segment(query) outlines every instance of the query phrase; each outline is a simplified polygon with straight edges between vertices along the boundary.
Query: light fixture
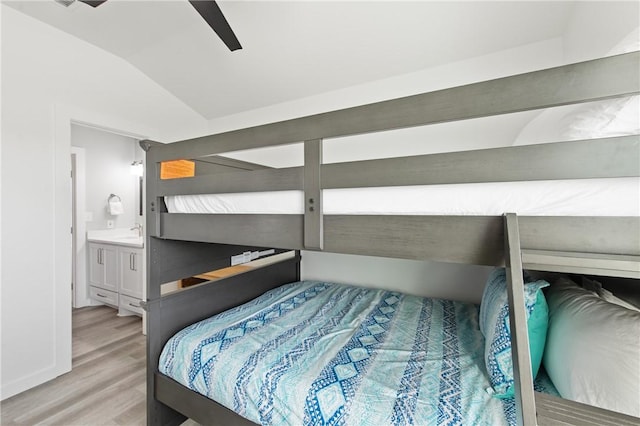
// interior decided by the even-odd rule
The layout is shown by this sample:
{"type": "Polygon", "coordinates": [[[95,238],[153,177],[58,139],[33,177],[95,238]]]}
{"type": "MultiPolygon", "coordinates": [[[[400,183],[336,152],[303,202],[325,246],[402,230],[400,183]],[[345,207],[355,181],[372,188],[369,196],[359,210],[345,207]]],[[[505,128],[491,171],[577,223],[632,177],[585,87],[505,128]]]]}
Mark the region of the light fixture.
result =
{"type": "Polygon", "coordinates": [[[130,173],[135,176],[142,177],[144,173],[144,167],[142,161],[133,161],[131,164],[130,173]]]}

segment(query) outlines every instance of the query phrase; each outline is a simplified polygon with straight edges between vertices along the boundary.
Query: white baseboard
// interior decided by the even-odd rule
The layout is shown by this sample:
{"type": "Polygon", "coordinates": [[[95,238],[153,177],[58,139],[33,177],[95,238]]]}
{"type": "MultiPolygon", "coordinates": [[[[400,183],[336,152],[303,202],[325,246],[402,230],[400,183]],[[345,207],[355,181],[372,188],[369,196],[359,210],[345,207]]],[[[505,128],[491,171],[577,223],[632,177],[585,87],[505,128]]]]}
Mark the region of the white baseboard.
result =
{"type": "Polygon", "coordinates": [[[70,369],[66,371],[57,371],[62,369],[59,367],[49,367],[51,368],[46,368],[8,383],[3,383],[0,387],[0,401],[4,400],[18,394],[44,383],[70,371],[70,369]]]}

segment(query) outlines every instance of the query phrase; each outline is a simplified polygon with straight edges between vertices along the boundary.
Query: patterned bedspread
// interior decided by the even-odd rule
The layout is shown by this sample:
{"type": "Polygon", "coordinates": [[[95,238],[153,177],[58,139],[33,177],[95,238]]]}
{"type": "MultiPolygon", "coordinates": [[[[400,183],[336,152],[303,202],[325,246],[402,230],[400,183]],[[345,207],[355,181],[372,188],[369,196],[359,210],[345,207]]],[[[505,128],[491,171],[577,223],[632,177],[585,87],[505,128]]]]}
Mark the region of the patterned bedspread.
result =
{"type": "Polygon", "coordinates": [[[300,282],[279,287],[250,302],[185,328],[168,341],[161,355],[159,366],[160,372],[257,423],[298,425],[307,424],[407,425],[495,425],[515,423],[513,400],[500,400],[491,397],[486,391],[489,386],[483,363],[483,339],[478,326],[478,306],[471,304],[410,296],[394,292],[318,282],[300,282]]]}

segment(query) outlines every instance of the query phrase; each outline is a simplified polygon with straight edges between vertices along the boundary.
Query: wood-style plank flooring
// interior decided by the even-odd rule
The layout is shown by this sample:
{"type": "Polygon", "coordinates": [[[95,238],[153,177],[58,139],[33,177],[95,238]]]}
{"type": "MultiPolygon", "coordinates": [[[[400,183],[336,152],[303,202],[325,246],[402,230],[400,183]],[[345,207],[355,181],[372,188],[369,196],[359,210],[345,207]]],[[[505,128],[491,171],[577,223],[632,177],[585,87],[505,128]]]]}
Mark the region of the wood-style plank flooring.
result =
{"type": "Polygon", "coordinates": [[[72,371],[48,382],[3,401],[0,406],[2,425],[76,425],[80,426],[107,425],[146,425],[146,383],[146,340],[142,332],[141,317],[117,317],[117,310],[104,306],[75,309],[73,313],[73,352],[72,371]]]}

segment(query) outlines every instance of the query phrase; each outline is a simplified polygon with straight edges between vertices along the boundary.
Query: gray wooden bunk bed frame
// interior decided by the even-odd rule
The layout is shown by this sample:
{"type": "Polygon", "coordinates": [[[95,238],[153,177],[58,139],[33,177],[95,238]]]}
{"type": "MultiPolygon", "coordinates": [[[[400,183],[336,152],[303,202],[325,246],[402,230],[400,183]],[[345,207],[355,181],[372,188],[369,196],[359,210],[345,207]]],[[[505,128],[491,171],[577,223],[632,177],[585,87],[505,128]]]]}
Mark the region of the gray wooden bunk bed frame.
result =
{"type": "Polygon", "coordinates": [[[158,372],[159,355],[166,341],[183,327],[247,301],[274,287],[300,279],[300,249],[411,259],[425,259],[482,265],[507,266],[516,392],[517,421],[521,424],[551,423],[637,424],[638,419],[534,392],[530,364],[522,286],[522,269],[585,273],[595,275],[640,278],[640,217],[519,217],[513,214],[500,216],[323,215],[322,189],[462,183],[627,177],[640,176],[640,137],[634,136],[330,164],[322,164],[322,139],[495,115],[640,94],[640,52],[635,52],[285,121],[163,145],[148,141],[140,143],[147,151],[147,191],[148,266],[147,295],[148,377],[148,425],[180,424],[187,416],[203,424],[253,424],[226,408],[190,390],[158,372]],[[167,195],[292,190],[303,190],[306,203],[304,215],[246,214],[168,214],[163,199],[167,195]],[[160,162],[211,156],[228,151],[304,142],[304,166],[279,169],[236,170],[184,179],[160,180],[160,162]],[[162,296],[160,288],[163,283],[230,265],[230,256],[260,247],[295,250],[294,257],[215,282],[210,282],[162,296]]]}

